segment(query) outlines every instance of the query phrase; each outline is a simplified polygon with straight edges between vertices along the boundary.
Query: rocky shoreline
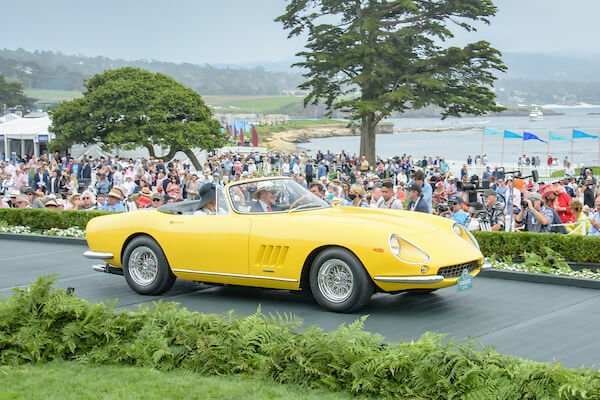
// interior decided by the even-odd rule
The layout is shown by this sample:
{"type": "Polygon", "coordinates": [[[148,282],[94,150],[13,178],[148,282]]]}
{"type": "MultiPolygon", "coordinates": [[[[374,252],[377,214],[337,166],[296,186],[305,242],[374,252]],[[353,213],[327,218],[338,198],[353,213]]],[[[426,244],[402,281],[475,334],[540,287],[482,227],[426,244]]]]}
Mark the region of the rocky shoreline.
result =
{"type": "Polygon", "coordinates": [[[283,152],[297,152],[302,150],[299,144],[308,142],[312,139],[341,136],[354,136],[355,134],[353,129],[343,126],[328,126],[315,126],[288,130],[286,131],[274,133],[271,138],[266,139],[266,143],[269,148],[283,152]]]}
{"type": "MultiPolygon", "coordinates": [[[[318,125],[314,126],[290,129],[282,132],[273,133],[270,138],[265,139],[265,143],[270,149],[285,152],[295,152],[302,151],[300,144],[305,143],[313,139],[320,138],[324,138],[342,136],[360,136],[360,131],[358,127],[348,127],[345,125],[318,125]]],[[[394,134],[394,123],[384,122],[377,125],[377,134],[394,134]]]]}

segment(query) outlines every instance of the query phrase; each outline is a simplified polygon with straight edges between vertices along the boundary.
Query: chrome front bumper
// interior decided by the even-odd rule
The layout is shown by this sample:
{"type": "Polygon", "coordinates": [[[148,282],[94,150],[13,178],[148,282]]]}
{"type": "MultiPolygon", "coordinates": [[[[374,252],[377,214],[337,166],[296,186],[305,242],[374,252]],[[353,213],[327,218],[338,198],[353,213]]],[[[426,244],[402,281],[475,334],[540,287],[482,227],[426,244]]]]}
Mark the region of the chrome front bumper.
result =
{"type": "MultiPolygon", "coordinates": [[[[434,284],[439,283],[444,281],[445,277],[442,275],[430,275],[428,276],[375,276],[373,279],[376,281],[388,283],[418,284],[434,284]]],[[[491,268],[491,263],[486,261],[478,268],[483,269],[487,269],[491,268]]],[[[447,279],[454,279],[458,278],[458,276],[454,276],[447,279]]]]}
{"type": "Polygon", "coordinates": [[[442,282],[444,279],[444,277],[440,275],[435,275],[431,276],[400,276],[396,277],[390,276],[377,276],[373,278],[376,281],[388,283],[426,284],[433,284],[442,282]]]}
{"type": "Polygon", "coordinates": [[[104,252],[97,252],[89,250],[83,253],[83,254],[86,258],[93,259],[110,259],[114,258],[112,253],[104,252]]]}

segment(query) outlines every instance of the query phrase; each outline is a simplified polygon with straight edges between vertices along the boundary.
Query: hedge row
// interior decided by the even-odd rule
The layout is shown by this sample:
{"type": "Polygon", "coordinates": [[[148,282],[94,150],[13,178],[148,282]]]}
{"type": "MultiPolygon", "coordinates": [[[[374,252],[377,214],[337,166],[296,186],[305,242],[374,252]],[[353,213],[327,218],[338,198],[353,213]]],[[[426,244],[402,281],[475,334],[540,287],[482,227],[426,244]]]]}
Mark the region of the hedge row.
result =
{"type": "MultiPolygon", "coordinates": [[[[540,254],[545,254],[544,248],[548,247],[561,254],[564,259],[571,262],[594,263],[600,262],[600,237],[585,237],[572,235],[502,232],[473,232],[479,243],[484,256],[493,256],[497,258],[512,257],[522,258],[524,251],[540,254]]],[[[55,228],[66,229],[72,227],[78,227],[84,230],[88,221],[97,216],[109,214],[108,212],[98,211],[59,211],[40,209],[0,209],[0,221],[5,221],[10,226],[19,225],[28,226],[34,229],[46,229],[55,228]]]]}
{"type": "Polygon", "coordinates": [[[77,227],[84,230],[88,221],[93,218],[102,215],[110,214],[110,212],[102,211],[70,211],[39,209],[0,209],[0,221],[4,221],[10,226],[18,226],[16,225],[28,226],[33,229],[49,229],[54,228],[65,229],[73,227],[77,227]]]}
{"type": "Polygon", "coordinates": [[[486,256],[500,258],[510,257],[523,258],[524,251],[537,254],[546,254],[545,248],[550,248],[561,255],[566,261],[584,263],[596,263],[600,262],[600,237],[579,236],[575,235],[547,234],[523,232],[518,233],[512,232],[473,232],[479,243],[482,253],[486,256]]]}
{"type": "Polygon", "coordinates": [[[364,318],[328,333],[317,327],[311,327],[297,334],[301,321],[291,316],[264,316],[259,312],[245,318],[234,314],[214,315],[191,312],[175,303],[159,303],[132,311],[115,312],[114,305],[92,304],[52,287],[52,278],[42,277],[28,289],[22,288],[15,289],[15,294],[0,304],[0,365],[14,365],[62,360],[101,364],[136,365],[164,370],[183,369],[206,375],[237,375],[266,378],[279,382],[338,391],[350,391],[355,395],[388,398],[449,399],[600,399],[600,371],[585,368],[569,369],[557,363],[540,363],[503,355],[488,347],[447,342],[442,335],[426,334],[417,341],[385,345],[382,337],[363,331],[364,318]]]}

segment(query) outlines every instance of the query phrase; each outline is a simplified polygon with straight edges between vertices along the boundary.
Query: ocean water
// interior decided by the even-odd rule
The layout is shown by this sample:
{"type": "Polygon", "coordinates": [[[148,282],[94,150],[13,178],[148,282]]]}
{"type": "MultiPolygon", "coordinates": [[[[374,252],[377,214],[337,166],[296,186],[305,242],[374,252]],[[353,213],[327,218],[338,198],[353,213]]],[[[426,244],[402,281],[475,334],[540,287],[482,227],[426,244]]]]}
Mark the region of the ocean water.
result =
{"type": "MultiPolygon", "coordinates": [[[[587,108],[578,107],[570,108],[555,108],[554,110],[564,114],[554,116],[546,115],[543,121],[530,121],[527,116],[511,117],[489,116],[441,119],[437,118],[399,118],[387,120],[394,123],[394,134],[386,134],[376,135],[376,152],[380,157],[387,158],[406,153],[418,158],[425,156],[439,156],[456,163],[463,163],[470,154],[473,158],[478,154],[486,154],[490,164],[516,165],[518,157],[523,154],[539,156],[544,164],[549,153],[560,160],[560,166],[565,155],[577,165],[600,165],[600,139],[577,139],[572,142],[566,141],[552,141],[548,144],[533,140],[504,139],[500,136],[483,136],[483,127],[499,130],[508,130],[522,135],[525,130],[548,142],[549,131],[570,138],[573,128],[594,135],[600,135],[600,115],[593,115],[589,113],[600,113],[600,106],[587,108]]],[[[359,152],[360,139],[357,135],[352,137],[336,137],[315,139],[300,146],[313,154],[318,150],[338,153],[343,150],[352,154],[359,152]]]]}

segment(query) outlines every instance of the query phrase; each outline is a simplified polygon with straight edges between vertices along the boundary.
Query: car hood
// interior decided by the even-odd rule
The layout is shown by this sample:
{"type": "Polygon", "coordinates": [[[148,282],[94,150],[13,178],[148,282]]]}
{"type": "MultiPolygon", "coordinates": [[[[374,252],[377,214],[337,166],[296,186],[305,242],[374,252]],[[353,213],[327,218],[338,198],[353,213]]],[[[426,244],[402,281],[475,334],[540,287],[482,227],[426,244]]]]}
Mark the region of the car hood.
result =
{"type": "Polygon", "coordinates": [[[392,210],[342,206],[328,208],[311,211],[305,214],[307,216],[313,216],[321,221],[328,219],[337,224],[350,224],[360,226],[364,224],[375,223],[388,226],[393,231],[399,233],[409,232],[414,235],[430,233],[438,231],[445,225],[449,223],[449,220],[428,214],[411,211],[392,210]]]}

